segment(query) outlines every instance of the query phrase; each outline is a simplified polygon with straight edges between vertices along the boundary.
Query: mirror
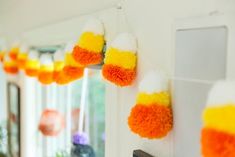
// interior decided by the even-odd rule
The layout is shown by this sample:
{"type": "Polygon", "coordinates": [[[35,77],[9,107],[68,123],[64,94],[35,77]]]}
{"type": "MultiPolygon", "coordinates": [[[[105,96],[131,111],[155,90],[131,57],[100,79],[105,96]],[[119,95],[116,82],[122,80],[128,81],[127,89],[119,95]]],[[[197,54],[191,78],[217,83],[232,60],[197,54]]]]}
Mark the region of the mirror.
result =
{"type": "Polygon", "coordinates": [[[177,30],[176,33],[175,67],[175,77],[179,79],[174,80],[174,100],[173,104],[174,110],[174,156],[187,157],[194,155],[195,156],[200,156],[200,134],[202,126],[201,115],[206,102],[208,92],[214,82],[226,78],[226,69],[227,47],[227,33],[228,31],[226,27],[212,27],[210,28],[203,28],[191,29],[177,30]],[[186,150],[188,151],[181,151],[186,150]]]}
{"type": "Polygon", "coordinates": [[[7,87],[8,99],[8,151],[10,157],[20,157],[20,89],[16,84],[12,83],[8,83],[7,87]]]}

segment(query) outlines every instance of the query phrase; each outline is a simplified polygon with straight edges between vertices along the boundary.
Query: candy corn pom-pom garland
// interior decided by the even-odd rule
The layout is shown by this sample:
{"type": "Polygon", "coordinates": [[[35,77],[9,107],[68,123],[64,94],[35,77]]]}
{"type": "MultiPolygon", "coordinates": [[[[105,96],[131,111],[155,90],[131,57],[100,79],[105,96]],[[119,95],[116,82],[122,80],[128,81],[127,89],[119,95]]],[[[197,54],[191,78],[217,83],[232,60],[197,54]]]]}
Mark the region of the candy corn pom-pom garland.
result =
{"type": "Polygon", "coordinates": [[[75,60],[76,61],[80,64],[84,66],[89,65],[100,64],[102,61],[102,52],[104,44],[104,31],[103,24],[97,19],[90,19],[85,25],[78,42],[74,48],[73,51],[73,56],[75,60]]]}
{"type": "Polygon", "coordinates": [[[164,74],[164,73],[152,71],[152,72],[148,73],[144,79],[140,83],[139,88],[139,92],[137,96],[136,105],[132,109],[128,121],[129,126],[132,131],[140,136],[145,138],[152,139],[162,138],[166,136],[173,126],[173,117],[171,105],[170,96],[168,89],[168,80],[164,74]]]}
{"type": "Polygon", "coordinates": [[[72,55],[72,49],[73,51],[74,44],[71,42],[72,43],[68,43],[65,49],[65,64],[63,68],[62,72],[60,72],[56,80],[55,80],[57,84],[58,84],[62,85],[67,84],[82,77],[83,76],[84,68],[83,66],[77,63],[74,59],[72,55]]]}
{"type": "Polygon", "coordinates": [[[26,64],[28,56],[28,50],[27,46],[24,45],[20,47],[19,52],[17,56],[17,62],[19,69],[25,69],[26,64]]]}
{"type": "Polygon", "coordinates": [[[135,79],[136,75],[136,66],[137,58],[136,54],[137,48],[136,40],[131,34],[127,33],[122,33],[124,34],[121,34],[116,38],[108,49],[105,55],[104,64],[102,69],[102,73],[105,79],[119,86],[127,86],[132,84],[135,79]]]}
{"type": "Polygon", "coordinates": [[[39,124],[39,129],[44,136],[56,136],[62,131],[65,126],[65,122],[64,117],[61,113],[56,110],[52,109],[48,109],[44,110],[41,116],[39,124]]]}
{"type": "Polygon", "coordinates": [[[39,72],[40,67],[39,54],[37,51],[31,50],[29,53],[27,61],[26,60],[25,71],[26,75],[30,77],[37,77],[39,72]]]}
{"type": "Polygon", "coordinates": [[[65,60],[64,62],[65,58],[64,60],[65,57],[64,52],[61,50],[57,50],[54,55],[54,72],[53,76],[54,80],[57,80],[58,77],[61,72],[62,72],[65,65],[65,60]]]}
{"type": "Polygon", "coordinates": [[[3,68],[6,73],[11,74],[17,74],[19,70],[16,62],[13,60],[7,55],[4,57],[3,66],[3,68]]]}
{"type": "Polygon", "coordinates": [[[203,112],[203,128],[201,132],[201,148],[203,157],[235,157],[235,122],[234,124],[235,118],[235,82],[230,82],[220,81],[214,85],[209,94],[208,98],[207,105],[203,112]]]}
{"type": "Polygon", "coordinates": [[[53,57],[49,54],[43,54],[40,58],[40,68],[38,76],[38,80],[43,84],[47,85],[52,83],[54,80],[54,66],[52,58],[53,57]]]}

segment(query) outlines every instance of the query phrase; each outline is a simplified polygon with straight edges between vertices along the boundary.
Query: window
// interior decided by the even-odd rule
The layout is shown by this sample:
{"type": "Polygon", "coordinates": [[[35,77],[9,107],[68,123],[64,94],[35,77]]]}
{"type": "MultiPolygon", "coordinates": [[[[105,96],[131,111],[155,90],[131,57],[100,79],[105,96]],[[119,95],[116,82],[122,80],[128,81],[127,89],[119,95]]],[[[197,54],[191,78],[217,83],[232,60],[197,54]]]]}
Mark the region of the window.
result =
{"type": "Polygon", "coordinates": [[[37,142],[36,146],[37,152],[38,157],[65,157],[69,156],[70,151],[72,144],[72,135],[76,132],[82,127],[83,131],[88,134],[89,138],[89,143],[93,148],[95,152],[97,157],[104,157],[105,147],[105,84],[102,78],[100,69],[86,69],[85,73],[83,78],[65,86],[59,86],[54,84],[49,86],[44,86],[36,82],[37,108],[36,123],[39,123],[42,112],[46,109],[54,109],[60,112],[64,116],[65,122],[65,128],[60,132],[58,136],[50,137],[45,136],[37,130],[36,137],[37,135],[37,142]],[[84,113],[83,124],[81,124],[82,119],[81,118],[81,113],[84,113]],[[84,106],[81,105],[81,101],[83,98],[83,102],[84,106]]]}

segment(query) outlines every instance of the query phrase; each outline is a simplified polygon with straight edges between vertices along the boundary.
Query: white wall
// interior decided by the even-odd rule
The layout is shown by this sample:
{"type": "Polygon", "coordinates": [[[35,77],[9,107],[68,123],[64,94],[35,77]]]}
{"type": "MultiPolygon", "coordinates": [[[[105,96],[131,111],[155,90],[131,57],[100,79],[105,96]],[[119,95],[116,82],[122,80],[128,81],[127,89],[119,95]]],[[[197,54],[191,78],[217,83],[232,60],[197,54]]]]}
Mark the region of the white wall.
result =
{"type": "MultiPolygon", "coordinates": [[[[140,0],[126,0],[124,3],[125,12],[127,20],[120,19],[123,25],[120,29],[132,32],[137,36],[139,49],[138,54],[138,78],[136,82],[132,87],[117,89],[111,85],[107,85],[107,89],[113,92],[108,94],[107,101],[107,111],[109,111],[106,123],[114,128],[107,128],[108,143],[107,150],[107,157],[131,157],[132,150],[139,148],[143,149],[150,153],[159,157],[172,157],[174,148],[173,145],[173,135],[171,134],[163,140],[153,140],[151,141],[142,139],[130,132],[127,125],[127,118],[131,108],[135,103],[135,98],[137,91],[137,85],[140,80],[148,70],[160,68],[166,70],[169,74],[173,74],[173,65],[172,56],[174,51],[173,47],[174,39],[173,25],[175,20],[182,18],[203,16],[215,13],[235,12],[235,0],[150,0],[146,1],[140,0]]],[[[0,24],[1,32],[6,35],[8,39],[13,39],[15,35],[19,35],[33,28],[40,26],[45,26],[53,23],[59,20],[68,18],[72,16],[98,9],[113,4],[115,0],[110,1],[106,0],[99,1],[89,0],[84,1],[78,0],[67,1],[47,0],[36,1],[24,0],[20,1],[16,0],[0,0],[0,24]]],[[[114,37],[114,33],[109,38],[111,39],[114,37]]]]}

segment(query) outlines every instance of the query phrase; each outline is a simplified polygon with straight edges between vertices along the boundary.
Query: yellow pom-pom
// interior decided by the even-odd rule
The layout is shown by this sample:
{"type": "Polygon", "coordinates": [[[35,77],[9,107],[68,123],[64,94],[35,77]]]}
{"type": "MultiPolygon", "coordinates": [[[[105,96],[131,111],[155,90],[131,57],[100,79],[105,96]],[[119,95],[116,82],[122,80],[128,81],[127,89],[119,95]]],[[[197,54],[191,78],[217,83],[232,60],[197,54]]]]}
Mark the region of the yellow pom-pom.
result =
{"type": "Polygon", "coordinates": [[[80,47],[87,50],[91,51],[95,53],[101,53],[103,48],[104,43],[104,39],[103,35],[95,34],[92,32],[84,32],[81,36],[78,43],[79,47],[80,47]]]}
{"type": "Polygon", "coordinates": [[[142,92],[144,93],[139,93],[137,97],[137,103],[140,104],[150,105],[155,104],[167,106],[171,105],[170,104],[170,96],[168,92],[164,92],[149,94],[142,92]]]}
{"type": "Polygon", "coordinates": [[[228,105],[213,107],[209,107],[205,109],[203,115],[203,119],[205,127],[214,128],[218,130],[223,131],[230,133],[234,133],[235,135],[235,106],[231,104],[228,104],[228,105]]]}
{"type": "Polygon", "coordinates": [[[134,69],[136,66],[137,56],[132,52],[128,51],[124,51],[114,48],[110,48],[107,52],[105,58],[104,63],[105,61],[105,64],[115,65],[116,66],[122,67],[126,69],[134,69]]]}

